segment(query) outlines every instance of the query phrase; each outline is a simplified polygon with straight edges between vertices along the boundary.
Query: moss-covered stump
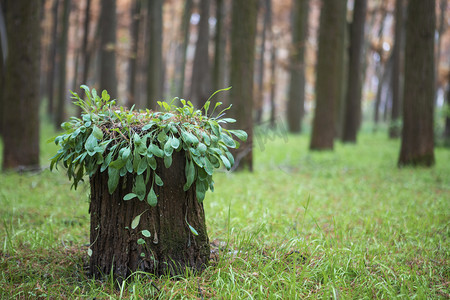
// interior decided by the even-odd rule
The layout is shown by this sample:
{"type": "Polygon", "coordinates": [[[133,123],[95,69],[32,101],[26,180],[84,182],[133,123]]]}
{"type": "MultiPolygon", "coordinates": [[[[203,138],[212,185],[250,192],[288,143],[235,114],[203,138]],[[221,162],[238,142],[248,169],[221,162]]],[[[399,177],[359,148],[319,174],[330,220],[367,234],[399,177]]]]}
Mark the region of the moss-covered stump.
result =
{"type": "Polygon", "coordinates": [[[90,240],[91,242],[90,273],[97,278],[112,272],[116,277],[125,278],[133,272],[138,270],[160,275],[166,274],[175,275],[185,274],[187,267],[200,272],[208,263],[210,252],[209,242],[206,229],[203,205],[197,201],[194,186],[185,192],[182,188],[186,181],[185,175],[185,152],[174,152],[172,164],[167,170],[162,163],[158,163],[157,172],[165,184],[160,187],[156,186],[155,191],[158,196],[158,203],[154,208],[145,201],[140,201],[137,197],[128,201],[123,200],[124,196],[132,191],[134,176],[130,174],[120,178],[118,187],[112,195],[108,193],[108,172],[97,172],[90,178],[91,192],[90,214],[91,218],[90,240]],[[140,214],[139,223],[133,222],[140,214]],[[150,232],[150,237],[146,231],[150,232]]]}

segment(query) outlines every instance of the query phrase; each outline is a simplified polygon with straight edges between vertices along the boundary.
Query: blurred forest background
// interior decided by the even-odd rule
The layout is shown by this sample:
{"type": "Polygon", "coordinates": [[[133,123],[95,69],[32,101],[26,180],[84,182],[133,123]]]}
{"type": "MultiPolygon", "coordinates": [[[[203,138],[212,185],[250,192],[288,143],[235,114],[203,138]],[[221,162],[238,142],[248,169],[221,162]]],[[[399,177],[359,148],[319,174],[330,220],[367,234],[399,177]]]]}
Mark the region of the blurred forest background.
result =
{"type": "MultiPolygon", "coordinates": [[[[403,141],[401,148],[417,148],[426,159],[409,158],[412,164],[433,165],[432,148],[437,143],[443,143],[450,138],[450,125],[448,112],[450,67],[450,6],[446,0],[426,1],[418,0],[348,0],[334,1],[304,0],[260,0],[242,1],[220,0],[157,0],[151,1],[129,0],[49,0],[33,1],[1,0],[0,21],[0,89],[0,131],[4,143],[3,168],[38,167],[40,118],[52,122],[57,129],[69,115],[78,114],[70,103],[70,90],[81,93],[79,86],[83,84],[102,90],[106,89],[123,106],[156,109],[156,101],[178,97],[190,100],[199,108],[215,90],[233,86],[231,91],[220,94],[217,98],[236,107],[229,113],[238,119],[238,126],[252,134],[252,126],[312,134],[310,149],[333,149],[334,140],[355,143],[359,129],[386,130],[391,138],[401,138],[402,124],[411,127],[412,136],[426,136],[416,145],[403,141]],[[402,121],[406,112],[417,126],[402,121]],[[405,111],[403,107],[416,107],[416,114],[405,111]],[[422,69],[413,64],[425,60],[422,69]],[[413,100],[416,95],[423,100],[413,100]],[[414,79],[407,79],[409,73],[414,79]]],[[[241,147],[239,161],[251,168],[251,137],[248,146],[241,147]]],[[[399,165],[408,164],[408,154],[399,159],[399,165]]]]}

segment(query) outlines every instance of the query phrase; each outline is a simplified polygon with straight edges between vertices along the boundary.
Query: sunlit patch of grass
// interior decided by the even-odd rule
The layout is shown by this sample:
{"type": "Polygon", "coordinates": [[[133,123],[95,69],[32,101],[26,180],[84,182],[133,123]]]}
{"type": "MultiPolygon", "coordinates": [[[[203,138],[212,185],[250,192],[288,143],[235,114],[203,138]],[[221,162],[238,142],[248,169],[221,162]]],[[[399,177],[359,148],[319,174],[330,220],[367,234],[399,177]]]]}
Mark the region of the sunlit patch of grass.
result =
{"type": "MultiPolygon", "coordinates": [[[[61,172],[51,173],[46,169],[38,174],[0,174],[0,293],[3,298],[109,298],[144,299],[158,296],[162,299],[205,299],[216,298],[233,299],[358,298],[450,298],[449,223],[450,201],[450,150],[443,148],[436,148],[436,167],[429,169],[396,168],[400,141],[390,141],[381,133],[363,133],[355,146],[336,143],[334,152],[309,152],[307,136],[279,135],[259,136],[255,144],[255,171],[238,173],[218,172],[215,176],[215,193],[208,192],[204,202],[208,230],[214,253],[210,266],[200,275],[193,274],[175,279],[164,277],[156,278],[149,274],[136,273],[120,283],[111,279],[102,282],[86,277],[87,247],[89,241],[88,184],[83,184],[75,192],[61,172]]],[[[47,143],[43,148],[42,166],[55,150],[47,143]]],[[[51,128],[44,132],[43,141],[52,134],[51,128]]]]}

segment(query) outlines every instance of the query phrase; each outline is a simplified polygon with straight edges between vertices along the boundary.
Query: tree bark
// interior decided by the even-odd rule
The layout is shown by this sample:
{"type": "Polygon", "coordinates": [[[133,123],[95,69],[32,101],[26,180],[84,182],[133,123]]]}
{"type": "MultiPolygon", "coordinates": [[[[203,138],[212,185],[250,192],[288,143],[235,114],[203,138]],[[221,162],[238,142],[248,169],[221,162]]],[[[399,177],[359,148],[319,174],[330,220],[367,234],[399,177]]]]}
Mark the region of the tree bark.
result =
{"type": "Polygon", "coordinates": [[[157,275],[185,275],[187,266],[196,271],[202,271],[208,263],[210,254],[209,240],[207,235],[203,205],[197,201],[194,186],[186,192],[182,189],[185,182],[185,155],[182,151],[173,153],[173,162],[170,168],[166,169],[163,164],[162,160],[158,161],[157,173],[165,184],[161,187],[154,185],[155,191],[158,196],[158,204],[154,207],[149,206],[146,201],[140,201],[136,198],[128,201],[122,200],[124,195],[131,192],[133,184],[133,174],[128,174],[125,180],[122,176],[119,182],[119,187],[111,196],[108,191],[108,177],[107,172],[94,174],[90,180],[91,188],[91,200],[90,207],[91,221],[90,238],[92,254],[90,258],[90,273],[97,278],[113,273],[116,278],[126,279],[132,272],[139,271],[148,272],[157,275]],[[133,230],[131,223],[137,215],[141,215],[139,225],[133,230]],[[151,237],[144,237],[141,230],[147,230],[151,233],[151,237]],[[196,237],[190,230],[188,223],[199,233],[196,237]],[[146,244],[138,245],[138,239],[143,239],[146,244]]]}
{"type": "Polygon", "coordinates": [[[301,133],[301,125],[304,113],[305,91],[306,78],[305,77],[305,61],[304,57],[305,53],[308,24],[308,12],[309,0],[298,0],[294,1],[292,27],[292,42],[290,60],[290,76],[289,93],[287,111],[287,116],[289,131],[295,133],[301,133]]]}
{"type": "Polygon", "coordinates": [[[225,0],[216,0],[216,20],[215,43],[214,65],[213,70],[213,90],[216,91],[225,87],[225,69],[226,59],[225,61],[226,53],[226,41],[225,20],[225,0]]]}
{"type": "Polygon", "coordinates": [[[190,101],[200,108],[204,104],[211,94],[211,78],[209,63],[209,53],[208,49],[209,39],[209,22],[210,0],[200,0],[200,17],[197,43],[196,44],[193,66],[191,85],[190,96],[190,101]]]}
{"type": "Polygon", "coordinates": [[[321,10],[319,35],[316,88],[316,105],[314,115],[312,133],[310,145],[310,150],[332,150],[334,145],[334,138],[336,134],[336,121],[338,99],[340,96],[340,91],[339,87],[341,71],[339,67],[343,58],[338,50],[343,37],[341,27],[343,22],[345,22],[345,12],[346,6],[342,4],[346,0],[334,1],[330,0],[324,1],[321,10]]]}
{"type": "Polygon", "coordinates": [[[28,170],[39,169],[39,76],[40,46],[40,1],[8,0],[6,4],[7,8],[6,12],[8,41],[8,55],[6,66],[4,93],[4,99],[8,99],[7,110],[4,114],[4,121],[5,129],[3,133],[3,170],[13,169],[20,170],[28,170]]]}
{"type": "Polygon", "coordinates": [[[4,122],[4,118],[3,114],[5,109],[4,92],[4,83],[5,65],[7,54],[7,47],[5,14],[4,15],[2,2],[0,0],[0,136],[4,135],[3,134],[4,122]]]}
{"type": "Polygon", "coordinates": [[[180,31],[182,38],[182,42],[177,53],[177,61],[176,65],[177,71],[175,75],[176,89],[178,97],[184,97],[185,72],[186,60],[186,55],[187,47],[189,43],[190,30],[190,21],[193,3],[193,0],[186,0],[185,2],[183,15],[181,24],[180,31]]]}
{"type": "Polygon", "coordinates": [[[395,15],[395,39],[393,48],[392,59],[393,60],[391,84],[392,96],[391,121],[389,129],[389,137],[392,139],[399,138],[401,131],[400,123],[401,117],[401,89],[403,81],[402,66],[404,46],[404,12],[403,14],[404,9],[403,0],[396,0],[395,15]]]}
{"type": "Polygon", "coordinates": [[[67,52],[68,30],[69,22],[70,4],[70,0],[64,0],[63,5],[62,27],[61,29],[59,41],[59,62],[58,91],[58,95],[56,111],[54,117],[54,125],[57,130],[59,130],[62,122],[65,120],[65,116],[66,90],[66,68],[67,52]]]}
{"type": "Polygon", "coordinates": [[[230,79],[232,88],[230,92],[230,99],[234,106],[229,112],[237,121],[234,127],[244,129],[248,135],[248,140],[242,143],[239,149],[234,151],[235,161],[235,165],[237,169],[243,169],[248,168],[251,172],[253,168],[252,142],[253,130],[253,88],[254,58],[256,29],[258,5],[258,0],[248,0],[244,1],[238,0],[233,0],[232,5],[231,55],[231,66],[230,79]]]}
{"type": "Polygon", "coordinates": [[[128,93],[128,106],[130,107],[136,104],[136,85],[137,67],[137,63],[139,44],[139,31],[141,15],[141,0],[133,0],[131,7],[131,24],[130,28],[131,46],[131,53],[129,61],[129,70],[128,93]]]}
{"type": "Polygon", "coordinates": [[[398,166],[413,165],[431,166],[435,163],[434,152],[433,111],[434,110],[435,72],[434,53],[435,15],[435,1],[409,0],[408,5],[406,32],[405,73],[405,79],[403,105],[404,118],[400,156],[398,166]]]}
{"type": "Polygon", "coordinates": [[[446,97],[446,106],[447,112],[445,118],[445,126],[443,136],[445,141],[449,146],[450,144],[450,74],[449,72],[448,76],[447,93],[445,99],[446,97]]]}
{"type": "Polygon", "coordinates": [[[47,77],[47,94],[48,98],[47,111],[48,116],[53,117],[54,111],[54,94],[55,86],[54,88],[55,80],[56,58],[57,52],[58,30],[58,14],[59,0],[54,0],[52,8],[52,17],[53,19],[52,24],[52,28],[51,41],[49,53],[49,64],[48,62],[49,67],[47,77]]]}
{"type": "Polygon", "coordinates": [[[147,84],[147,108],[155,109],[157,106],[157,101],[162,100],[162,87],[161,85],[163,76],[162,49],[162,10],[163,0],[154,0],[148,2],[148,30],[150,37],[148,51],[148,61],[147,84]]]}
{"type": "Polygon", "coordinates": [[[116,57],[115,53],[116,49],[116,28],[117,24],[116,17],[116,0],[101,0],[100,35],[100,42],[101,46],[100,55],[100,90],[107,90],[113,99],[114,98],[118,97],[117,90],[116,61],[116,57]]]}
{"type": "Polygon", "coordinates": [[[359,128],[361,113],[362,72],[362,65],[364,38],[364,30],[367,2],[366,0],[359,0],[354,2],[353,17],[350,34],[350,43],[349,62],[348,66],[349,70],[347,84],[347,93],[344,116],[344,128],[342,138],[343,142],[347,142],[356,143],[357,137],[357,132],[359,128]]]}

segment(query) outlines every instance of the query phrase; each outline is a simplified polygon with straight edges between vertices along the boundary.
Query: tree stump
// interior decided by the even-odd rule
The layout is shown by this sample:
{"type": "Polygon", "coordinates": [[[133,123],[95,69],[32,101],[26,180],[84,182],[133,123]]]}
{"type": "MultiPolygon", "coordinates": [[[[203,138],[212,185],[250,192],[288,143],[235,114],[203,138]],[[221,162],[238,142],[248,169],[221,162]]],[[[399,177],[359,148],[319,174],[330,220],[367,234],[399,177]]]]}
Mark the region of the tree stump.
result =
{"type": "MultiPolygon", "coordinates": [[[[185,192],[182,188],[186,181],[185,172],[185,152],[181,151],[172,153],[172,165],[167,170],[161,158],[158,162],[156,172],[165,184],[161,187],[154,185],[155,192],[158,196],[158,203],[154,208],[147,203],[136,198],[126,201],[122,200],[124,196],[132,191],[134,174],[129,174],[120,178],[118,187],[112,195],[108,193],[108,172],[97,171],[90,179],[91,193],[89,210],[91,217],[90,240],[90,274],[97,278],[113,273],[115,277],[124,279],[132,273],[139,270],[151,273],[158,276],[167,274],[172,276],[185,274],[185,269],[190,268],[196,271],[202,271],[208,263],[210,252],[209,240],[207,234],[203,205],[196,200],[195,185],[185,192]],[[140,223],[133,230],[132,221],[140,214],[140,223]],[[142,230],[148,230],[151,234],[150,238],[143,235],[142,230]],[[196,230],[199,235],[193,235],[196,230]],[[195,229],[189,229],[189,225],[195,229]]],[[[150,179],[149,184],[154,180],[150,179]]]]}

